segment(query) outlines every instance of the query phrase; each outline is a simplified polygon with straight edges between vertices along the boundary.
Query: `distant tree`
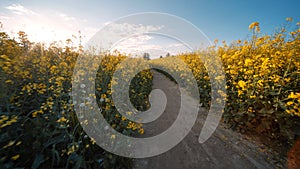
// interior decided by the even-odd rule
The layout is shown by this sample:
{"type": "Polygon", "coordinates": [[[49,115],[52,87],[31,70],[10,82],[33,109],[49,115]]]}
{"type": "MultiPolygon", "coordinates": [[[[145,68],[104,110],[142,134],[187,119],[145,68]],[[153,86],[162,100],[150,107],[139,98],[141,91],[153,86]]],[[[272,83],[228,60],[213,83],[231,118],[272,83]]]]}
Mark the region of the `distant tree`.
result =
{"type": "Polygon", "coordinates": [[[163,56],[160,56],[160,58],[163,58],[163,56]]]}
{"type": "Polygon", "coordinates": [[[170,55],[169,51],[166,55],[166,57],[169,57],[170,55]]]}
{"type": "Polygon", "coordinates": [[[150,54],[148,53],[144,53],[143,56],[144,59],[146,60],[150,60],[150,54]]]}

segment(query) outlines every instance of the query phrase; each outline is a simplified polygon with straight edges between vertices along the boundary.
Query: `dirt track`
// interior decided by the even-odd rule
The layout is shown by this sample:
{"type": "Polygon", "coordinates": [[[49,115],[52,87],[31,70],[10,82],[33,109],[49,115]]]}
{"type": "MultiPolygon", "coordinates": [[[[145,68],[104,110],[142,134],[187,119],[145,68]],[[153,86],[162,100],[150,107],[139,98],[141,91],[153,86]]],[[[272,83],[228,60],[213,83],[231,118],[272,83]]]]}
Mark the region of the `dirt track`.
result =
{"type": "MultiPolygon", "coordinates": [[[[258,146],[246,140],[239,134],[224,128],[223,124],[220,125],[211,138],[201,145],[198,141],[198,138],[206,117],[206,109],[200,108],[197,120],[191,132],[186,136],[182,142],[169,151],[160,155],[154,157],[134,160],[134,169],[192,169],[231,168],[245,169],[260,168],[277,168],[269,162],[268,156],[260,151],[258,146]]],[[[143,137],[147,137],[156,135],[164,131],[173,123],[177,116],[180,104],[180,93],[177,85],[161,74],[154,71],[153,89],[162,89],[166,94],[168,102],[164,113],[155,121],[144,126],[145,130],[145,133],[143,137]]]]}

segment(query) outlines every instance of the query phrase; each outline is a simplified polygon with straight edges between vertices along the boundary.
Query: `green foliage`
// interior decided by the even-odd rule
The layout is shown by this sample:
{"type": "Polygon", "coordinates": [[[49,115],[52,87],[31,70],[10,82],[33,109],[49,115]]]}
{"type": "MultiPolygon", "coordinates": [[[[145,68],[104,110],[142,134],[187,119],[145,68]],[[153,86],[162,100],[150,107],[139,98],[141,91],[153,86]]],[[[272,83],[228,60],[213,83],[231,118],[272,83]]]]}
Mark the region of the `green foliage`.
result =
{"type": "MultiPolygon", "coordinates": [[[[0,168],[92,168],[130,168],[131,164],[131,159],[121,157],[108,153],[95,144],[95,140],[87,136],[78,121],[74,109],[71,94],[71,83],[73,71],[80,48],[76,48],[68,46],[61,47],[54,43],[46,49],[42,44],[34,44],[30,42],[24,32],[19,33],[19,41],[14,40],[5,33],[1,31],[0,36],[0,61],[1,65],[0,70],[0,139],[0,168]]],[[[102,78],[101,85],[101,89],[96,93],[99,99],[105,94],[105,98],[111,98],[111,94],[109,85],[114,71],[114,67],[122,60],[123,56],[107,56],[104,58],[111,59],[107,62],[103,61],[98,77],[102,78]]],[[[151,88],[152,78],[149,73],[140,73],[133,81],[133,88],[136,93],[143,93],[140,95],[131,98],[137,107],[146,101],[151,88]],[[136,84],[142,84],[136,88],[136,84]]],[[[124,121],[115,117],[118,113],[109,100],[106,100],[103,105],[103,113],[108,121],[115,125],[115,128],[120,132],[125,131],[132,134],[137,134],[142,128],[136,129],[128,128],[128,120],[124,121]]]]}

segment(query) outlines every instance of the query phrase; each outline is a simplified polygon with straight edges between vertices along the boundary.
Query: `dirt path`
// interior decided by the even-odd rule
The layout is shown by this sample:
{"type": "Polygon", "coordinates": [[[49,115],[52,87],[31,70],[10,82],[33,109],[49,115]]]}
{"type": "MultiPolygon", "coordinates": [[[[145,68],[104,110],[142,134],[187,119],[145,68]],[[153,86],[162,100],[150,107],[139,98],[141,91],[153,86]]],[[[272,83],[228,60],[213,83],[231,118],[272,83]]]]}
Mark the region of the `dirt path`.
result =
{"type": "MultiPolygon", "coordinates": [[[[198,138],[206,117],[206,109],[200,109],[198,117],[192,131],[186,136],[182,142],[169,151],[163,154],[154,157],[134,160],[134,169],[197,169],[232,168],[244,169],[261,168],[277,168],[270,163],[267,155],[259,151],[259,147],[242,138],[242,136],[228,129],[226,129],[220,124],[218,128],[210,139],[203,144],[198,143],[198,138]]],[[[180,106],[180,93],[177,85],[161,74],[154,71],[153,90],[158,88],[164,91],[167,97],[167,106],[164,113],[154,122],[144,125],[145,131],[144,137],[154,136],[166,130],[176,119],[180,106]]]]}

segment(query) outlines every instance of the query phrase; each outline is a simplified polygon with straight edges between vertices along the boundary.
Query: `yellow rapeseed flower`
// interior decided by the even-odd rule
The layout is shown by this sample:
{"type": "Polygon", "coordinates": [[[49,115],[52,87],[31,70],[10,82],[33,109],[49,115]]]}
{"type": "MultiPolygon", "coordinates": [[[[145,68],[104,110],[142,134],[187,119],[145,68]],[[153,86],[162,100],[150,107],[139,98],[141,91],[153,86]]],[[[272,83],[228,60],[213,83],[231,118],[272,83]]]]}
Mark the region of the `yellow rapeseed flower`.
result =
{"type": "Polygon", "coordinates": [[[250,30],[253,30],[254,28],[259,26],[259,22],[254,22],[250,24],[249,27],[250,30]]]}
{"type": "Polygon", "coordinates": [[[90,138],[91,143],[94,145],[96,142],[97,141],[93,138],[90,138]]]}
{"type": "Polygon", "coordinates": [[[289,98],[293,99],[300,98],[300,93],[296,93],[296,94],[293,92],[292,91],[288,97],[289,98]]]}
{"type": "MultiPolygon", "coordinates": [[[[38,114],[43,114],[45,113],[41,110],[38,110],[32,113],[32,117],[37,117],[38,114]]],[[[41,108],[42,108],[42,107],[41,106],[41,108]]]]}
{"type": "Polygon", "coordinates": [[[288,17],[287,19],[286,17],[286,21],[292,22],[293,20],[293,18],[292,17],[288,17]]]}
{"type": "Polygon", "coordinates": [[[241,79],[238,83],[239,87],[243,89],[241,90],[245,90],[246,82],[242,80],[241,79]]]}
{"type": "Polygon", "coordinates": [[[13,81],[9,79],[4,82],[8,84],[13,84],[13,81]]]}
{"type": "Polygon", "coordinates": [[[140,128],[138,132],[140,134],[144,134],[144,129],[142,128],[140,128]]]}
{"type": "Polygon", "coordinates": [[[12,160],[16,160],[21,156],[18,154],[12,157],[11,158],[12,160]]]}
{"type": "Polygon", "coordinates": [[[4,149],[9,147],[13,145],[15,142],[16,141],[10,141],[7,145],[3,146],[4,149]]]}
{"type": "Polygon", "coordinates": [[[132,114],[133,113],[129,111],[125,113],[128,115],[131,116],[132,114]]]}
{"type": "Polygon", "coordinates": [[[64,122],[65,122],[69,121],[64,117],[62,117],[56,121],[59,123],[64,122]]]}

